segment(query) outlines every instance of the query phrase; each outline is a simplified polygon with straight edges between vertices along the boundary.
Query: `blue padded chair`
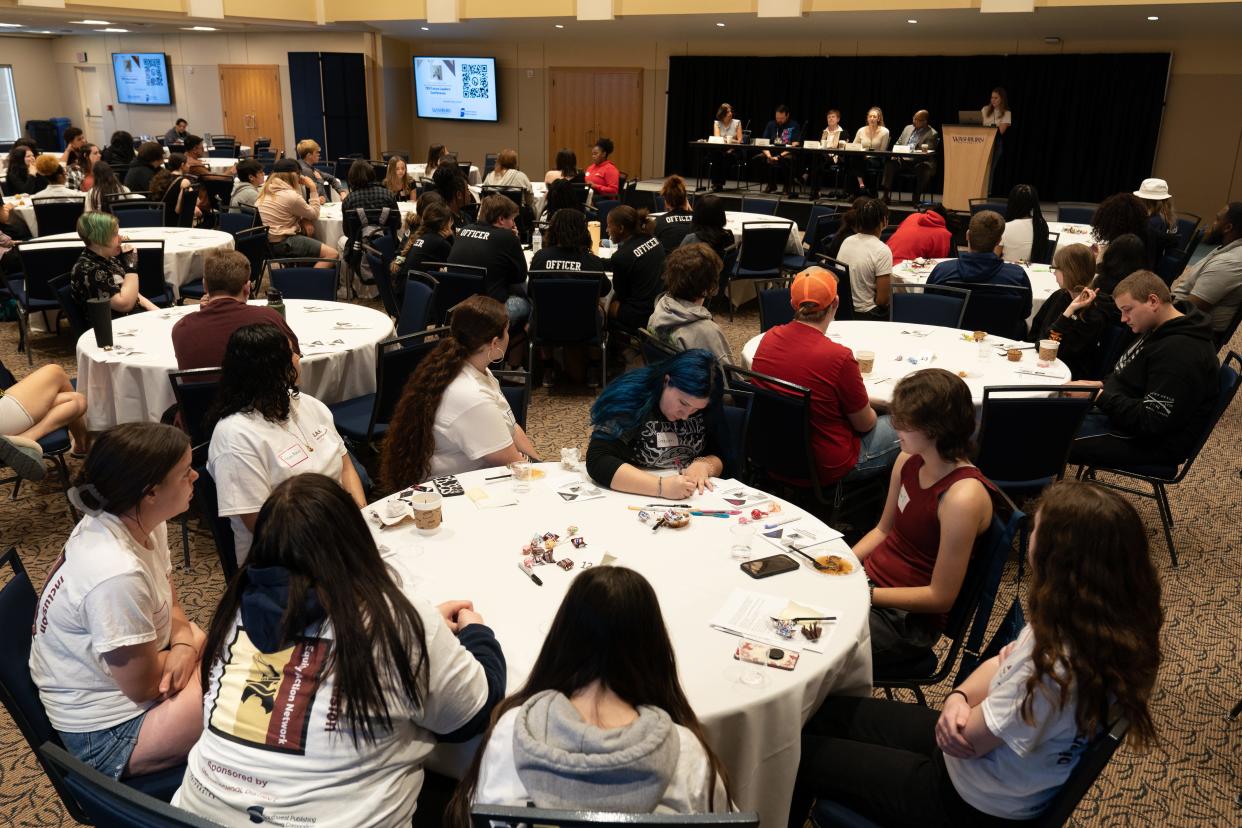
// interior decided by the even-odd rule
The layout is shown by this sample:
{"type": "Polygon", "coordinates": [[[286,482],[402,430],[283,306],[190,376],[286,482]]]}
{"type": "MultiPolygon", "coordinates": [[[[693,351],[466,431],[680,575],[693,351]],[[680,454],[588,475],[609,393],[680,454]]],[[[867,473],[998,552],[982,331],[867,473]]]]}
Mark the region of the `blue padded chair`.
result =
{"type": "MultiPolygon", "coordinates": [[[[1087,202],[1057,202],[1057,221],[1062,223],[1090,224],[1099,204],[1087,202]]],[[[1004,204],[1000,212],[1004,215],[1004,204]]]]}
{"type": "Polygon", "coordinates": [[[925,324],[960,329],[971,294],[965,289],[935,285],[904,285],[894,284],[892,288],[889,315],[889,321],[912,324],[925,324]]]}
{"type": "Polygon", "coordinates": [[[1202,232],[1198,229],[1202,222],[1201,216],[1191,213],[1179,212],[1176,217],[1178,244],[1179,248],[1192,254],[1202,236],[1202,232]]]}
{"type": "Polygon", "coordinates": [[[621,201],[614,199],[604,199],[594,202],[594,208],[596,212],[596,217],[600,222],[602,234],[607,238],[607,224],[608,216],[612,209],[621,206],[621,201]]]}
{"type": "Polygon", "coordinates": [[[773,327],[793,321],[794,311],[791,304],[790,287],[792,283],[792,278],[783,278],[756,282],[755,287],[758,300],[760,331],[764,332],[773,327]]]}
{"type": "Polygon", "coordinates": [[[165,239],[133,241],[132,243],[137,252],[137,263],[136,268],[139,284],[139,293],[158,307],[168,307],[174,303],[174,292],[171,284],[165,282],[164,259],[165,239]]]}
{"type": "MultiPolygon", "coordinates": [[[[251,267],[252,298],[260,298],[258,292],[261,286],[263,272],[270,254],[270,249],[265,226],[261,225],[234,232],[234,245],[236,250],[246,255],[251,267]]],[[[207,293],[202,278],[191,282],[181,285],[178,291],[179,301],[188,298],[200,299],[207,293]]]]}
{"type": "Polygon", "coordinates": [[[323,301],[335,301],[339,279],[339,260],[312,258],[286,258],[269,260],[269,285],[279,291],[284,298],[323,301]],[[315,263],[330,262],[332,266],[324,268],[316,267],[315,263]]]}
{"type": "Polygon", "coordinates": [[[1191,255],[1190,251],[1174,249],[1165,252],[1157,263],[1154,271],[1166,285],[1171,286],[1185,269],[1191,255]]]}
{"type": "Polygon", "coordinates": [[[993,335],[1009,339],[1024,339],[1026,332],[1026,309],[1030,309],[1032,300],[1030,288],[1018,286],[955,282],[945,282],[947,286],[968,290],[970,295],[960,327],[965,330],[982,330],[993,335]]]}
{"type": "Polygon", "coordinates": [[[731,284],[736,281],[779,278],[785,269],[785,250],[790,230],[788,222],[778,220],[767,222],[745,222],[736,260],[728,274],[727,292],[731,313],[735,305],[732,298],[731,284]]]}
{"type": "MultiPolygon", "coordinates": [[[[14,721],[60,797],[66,810],[75,820],[91,824],[89,812],[79,803],[60,770],[39,753],[39,747],[47,743],[60,745],[60,739],[47,717],[29,670],[29,661],[32,644],[31,620],[35,617],[38,595],[14,548],[10,547],[0,558],[0,570],[9,569],[13,574],[0,591],[0,629],[7,631],[0,644],[0,700],[14,721]]],[[[127,778],[121,784],[167,801],[181,784],[185,769],[183,765],[148,775],[127,778]]]]}
{"type": "Polygon", "coordinates": [[[217,213],[217,230],[234,235],[239,232],[253,227],[257,218],[257,214],[230,211],[217,213]]]}
{"type": "MultiPolygon", "coordinates": [[[[18,303],[21,311],[20,327],[29,333],[29,316],[34,313],[43,313],[50,333],[58,333],[58,312],[60,307],[54,290],[49,284],[51,279],[71,271],[77,259],[85,248],[80,241],[42,241],[35,239],[19,243],[17,247],[21,259],[23,272],[20,276],[9,279],[9,289],[18,303]]],[[[30,338],[25,336],[28,364],[33,365],[33,356],[30,338]]]]}
{"type": "Polygon", "coordinates": [[[754,812],[714,813],[706,814],[645,814],[586,811],[569,811],[494,805],[474,805],[471,810],[471,828],[518,828],[522,826],[539,826],[543,828],[602,828],[606,826],[625,826],[629,828],[655,828],[659,826],[694,826],[698,828],[759,828],[759,815],[754,812]]]}
{"type": "Polygon", "coordinates": [[[743,196],[741,200],[741,212],[759,214],[776,217],[781,201],[781,197],[769,197],[743,196]]]}
{"type": "Polygon", "coordinates": [[[856,318],[852,296],[852,284],[848,264],[822,254],[816,257],[819,264],[834,275],[837,279],[837,291],[839,306],[834,319],[838,321],[852,320],[856,318]]]}
{"type": "Polygon", "coordinates": [[[48,283],[55,292],[61,310],[68,322],[76,338],[92,328],[91,320],[81,312],[81,308],[73,297],[70,282],[70,274],[66,273],[52,279],[48,283]]]}
{"type": "Polygon", "coordinates": [[[1007,207],[1007,201],[985,198],[968,198],[969,210],[972,216],[982,211],[989,210],[1000,213],[1002,216],[1006,213],[1007,207]]]}
{"type": "Polygon", "coordinates": [[[357,444],[370,444],[386,435],[388,424],[408,381],[424,358],[448,332],[448,327],[439,327],[386,340],[377,344],[376,375],[376,392],[329,405],[338,433],[357,444]]]}
{"type": "Polygon", "coordinates": [[[137,205],[122,208],[118,205],[113,206],[113,211],[117,218],[120,229],[131,229],[145,227],[161,227],[164,223],[164,213],[162,205],[149,206],[137,205]]]}
{"type": "Polygon", "coordinates": [[[203,368],[168,372],[169,379],[181,418],[181,424],[190,438],[191,444],[199,454],[193,459],[196,466],[206,465],[205,450],[211,439],[214,424],[208,416],[217,395],[221,376],[220,367],[203,368]]]}
{"type": "Polygon", "coordinates": [[[453,307],[471,296],[482,293],[484,280],[486,275],[486,268],[456,264],[425,262],[424,268],[436,281],[433,296],[431,319],[438,324],[445,324],[453,307]]]}
{"type": "Polygon", "coordinates": [[[397,324],[397,332],[398,336],[425,330],[431,322],[434,292],[437,281],[428,275],[412,271],[407,279],[397,324]]]}
{"type": "Polygon", "coordinates": [[[1094,480],[1102,485],[1142,497],[1154,499],[1157,503],[1163,529],[1173,566],[1179,565],[1172,534],[1173,518],[1165,486],[1178,484],[1186,477],[1199,453],[1237,393],[1242,372],[1242,357],[1235,351],[1229,351],[1218,372],[1218,399],[1212,415],[1204,425],[1184,463],[1179,464],[1138,464],[1122,467],[1097,467],[1081,466],[1077,478],[1094,480]],[[1097,478],[1098,471],[1151,486],[1151,492],[1116,482],[1097,478]]]}
{"type": "Polygon", "coordinates": [[[214,479],[204,464],[196,467],[198,476],[194,484],[194,495],[199,505],[201,520],[206,523],[211,532],[226,584],[230,583],[238,569],[234,536],[230,517],[220,517],[217,488],[214,479]]]}
{"type": "Polygon", "coordinates": [[[500,383],[502,393],[514,414],[516,424],[525,430],[531,396],[531,373],[524,370],[499,370],[492,372],[500,383]]]}
{"type": "Polygon", "coordinates": [[[981,420],[976,440],[978,453],[975,464],[995,485],[1012,497],[1036,494],[1049,484],[1062,478],[1072,443],[1098,394],[1098,389],[1092,389],[1084,396],[1049,395],[1049,386],[1013,385],[985,387],[981,408],[981,420]]]}
{"type": "Polygon", "coordinates": [[[599,309],[600,278],[605,274],[594,272],[582,272],[571,278],[565,278],[562,271],[536,271],[531,273],[527,288],[532,307],[528,328],[529,342],[529,363],[533,372],[536,347],[577,346],[592,346],[601,348],[601,387],[607,385],[607,366],[608,328],[603,323],[599,309]]]}
{"type": "Polygon", "coordinates": [[[33,210],[40,237],[75,232],[77,221],[84,212],[85,198],[74,197],[33,200],[33,210]]]}
{"type": "Polygon", "coordinates": [[[376,286],[387,313],[396,319],[400,314],[400,298],[394,290],[393,277],[390,272],[390,266],[395,257],[395,239],[387,234],[376,234],[369,243],[363,243],[363,252],[371,272],[371,277],[376,286]]]}

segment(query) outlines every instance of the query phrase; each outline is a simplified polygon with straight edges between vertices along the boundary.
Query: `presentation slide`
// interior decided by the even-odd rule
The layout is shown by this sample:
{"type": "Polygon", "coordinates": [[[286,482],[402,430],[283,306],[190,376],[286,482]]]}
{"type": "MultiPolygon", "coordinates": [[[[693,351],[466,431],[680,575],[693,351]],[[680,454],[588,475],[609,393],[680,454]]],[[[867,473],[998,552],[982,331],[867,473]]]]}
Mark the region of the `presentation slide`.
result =
{"type": "Polygon", "coordinates": [[[171,101],[171,85],[166,57],[163,53],[138,53],[128,52],[112,54],[115,81],[119,102],[127,104],[152,105],[169,105],[171,101]]]}
{"type": "Polygon", "coordinates": [[[422,118],[486,121],[496,121],[498,117],[495,59],[462,57],[414,57],[414,79],[418,116],[422,118]]]}

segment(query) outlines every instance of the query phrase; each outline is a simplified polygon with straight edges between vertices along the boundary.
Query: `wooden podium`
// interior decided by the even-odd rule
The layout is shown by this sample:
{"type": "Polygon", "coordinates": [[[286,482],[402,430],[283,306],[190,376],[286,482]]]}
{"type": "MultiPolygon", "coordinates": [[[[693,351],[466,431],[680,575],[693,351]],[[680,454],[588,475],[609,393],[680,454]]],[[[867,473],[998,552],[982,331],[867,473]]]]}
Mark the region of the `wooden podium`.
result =
{"type": "Polygon", "coordinates": [[[976,125],[946,124],[942,126],[945,164],[943,203],[947,209],[965,211],[969,210],[969,199],[987,197],[989,192],[993,152],[998,133],[996,127],[976,125]]]}

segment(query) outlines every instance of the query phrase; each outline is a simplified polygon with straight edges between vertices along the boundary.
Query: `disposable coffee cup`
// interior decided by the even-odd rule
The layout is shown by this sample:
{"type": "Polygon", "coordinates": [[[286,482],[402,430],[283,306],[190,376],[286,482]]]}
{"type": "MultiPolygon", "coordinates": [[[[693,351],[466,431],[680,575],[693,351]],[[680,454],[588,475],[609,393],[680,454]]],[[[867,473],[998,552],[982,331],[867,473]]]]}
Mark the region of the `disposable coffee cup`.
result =
{"type": "Polygon", "coordinates": [[[590,221],[588,224],[588,229],[591,240],[591,247],[592,253],[598,253],[600,245],[601,235],[601,226],[599,221],[590,221]]]}
{"type": "Polygon", "coordinates": [[[102,348],[109,349],[113,347],[112,313],[110,297],[87,299],[87,307],[88,319],[95,334],[97,345],[102,348]]]}
{"type": "Polygon", "coordinates": [[[875,353],[871,351],[857,351],[856,358],[858,362],[861,374],[870,374],[873,370],[875,359],[875,353]]]}
{"type": "Polygon", "coordinates": [[[1047,339],[1039,341],[1039,352],[1038,354],[1040,363],[1050,363],[1056,360],[1059,348],[1059,342],[1055,340],[1047,339]]]}
{"type": "Polygon", "coordinates": [[[428,492],[424,493],[416,493],[411,499],[411,504],[414,510],[414,518],[416,530],[422,535],[430,535],[439,531],[443,520],[442,511],[442,496],[437,492],[428,492]]]}

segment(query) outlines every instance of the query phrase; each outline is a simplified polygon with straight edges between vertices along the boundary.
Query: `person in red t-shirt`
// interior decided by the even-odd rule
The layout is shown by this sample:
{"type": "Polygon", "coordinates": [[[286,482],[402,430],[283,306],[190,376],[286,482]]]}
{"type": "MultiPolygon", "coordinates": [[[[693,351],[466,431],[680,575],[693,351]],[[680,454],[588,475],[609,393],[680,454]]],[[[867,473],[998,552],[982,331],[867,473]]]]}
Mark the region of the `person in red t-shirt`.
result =
{"type": "Polygon", "coordinates": [[[948,258],[951,247],[952,234],[946,227],[946,211],[942,204],[933,204],[927,211],[913,214],[902,221],[897,230],[889,239],[887,243],[892,253],[894,266],[905,260],[918,258],[933,259],[948,258]]]}
{"type": "Polygon", "coordinates": [[[619,172],[615,165],[609,158],[614,149],[614,142],[608,138],[600,138],[591,149],[592,164],[585,169],[585,182],[594,191],[597,198],[610,199],[617,199],[619,190],[619,172]]]}
{"type": "Polygon", "coordinates": [[[863,479],[883,474],[898,453],[897,437],[887,416],[878,416],[871,406],[858,364],[850,350],[825,336],[839,305],[835,277],[823,268],[813,266],[799,273],[791,287],[791,303],[795,311],[795,320],[765,332],[751,365],[754,371],[811,389],[811,441],[821,485],[829,485],[841,480],[863,479]]]}
{"type": "Polygon", "coordinates": [[[948,371],[932,367],[905,376],[895,388],[890,412],[902,448],[892,472],[887,500],[879,523],[852,548],[863,564],[872,587],[870,626],[874,674],[880,679],[919,665],[932,651],[962,585],[976,543],[990,525],[993,512],[990,482],[968,459],[976,415],[970,391],[963,379],[948,371]]]}

